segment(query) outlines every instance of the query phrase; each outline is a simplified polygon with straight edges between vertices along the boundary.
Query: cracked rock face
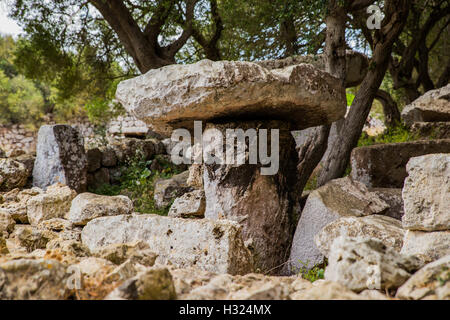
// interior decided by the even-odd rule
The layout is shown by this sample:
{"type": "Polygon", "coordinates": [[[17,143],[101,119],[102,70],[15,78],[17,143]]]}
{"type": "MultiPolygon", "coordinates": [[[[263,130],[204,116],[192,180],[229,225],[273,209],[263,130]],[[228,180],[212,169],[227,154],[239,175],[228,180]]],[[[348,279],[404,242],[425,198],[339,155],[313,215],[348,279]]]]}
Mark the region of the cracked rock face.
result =
{"type": "Polygon", "coordinates": [[[289,261],[284,268],[284,273],[289,274],[295,273],[298,268],[303,267],[305,263],[307,268],[311,268],[315,265],[323,262],[324,256],[317,247],[314,241],[314,237],[326,226],[332,222],[342,217],[361,217],[376,214],[383,214],[390,206],[374,193],[369,191],[363,184],[346,177],[347,178],[336,179],[315,190],[309,195],[296,229],[290,253],[289,261]]]}
{"type": "Polygon", "coordinates": [[[335,78],[309,64],[302,64],[290,66],[280,69],[269,70],[255,63],[234,61],[217,61],[203,60],[189,65],[172,65],[150,71],[141,76],[121,82],[117,88],[116,97],[128,111],[151,126],[160,133],[167,133],[176,128],[192,129],[194,120],[203,121],[210,121],[222,119],[259,119],[286,120],[295,123],[297,130],[333,122],[343,117],[346,111],[346,103],[345,90],[335,78]]]}
{"type": "Polygon", "coordinates": [[[399,287],[410,278],[412,274],[423,265],[416,257],[403,255],[388,247],[380,241],[375,239],[338,237],[333,243],[330,250],[329,263],[325,271],[325,279],[337,282],[356,292],[360,292],[366,289],[395,289],[399,287]]]}
{"type": "Polygon", "coordinates": [[[252,271],[251,257],[241,237],[241,230],[237,223],[230,221],[213,221],[205,219],[198,219],[194,220],[165,217],[150,214],[141,216],[129,215],[97,218],[91,221],[85,226],[82,232],[82,241],[92,252],[111,244],[128,243],[138,241],[143,241],[147,243],[152,251],[158,254],[157,263],[174,265],[180,267],[196,266],[201,269],[209,271],[234,274],[244,274],[252,271]]]}
{"type": "Polygon", "coordinates": [[[416,122],[439,122],[450,121],[450,83],[446,86],[435,90],[430,90],[407,106],[402,110],[402,117],[406,123],[410,125],[416,122]]]}
{"type": "Polygon", "coordinates": [[[45,125],[40,128],[38,135],[37,152],[35,164],[33,171],[33,186],[45,189],[49,186],[59,182],[67,185],[78,192],[82,192],[86,190],[87,176],[87,159],[84,146],[83,138],[77,130],[68,125],[45,125]]]}
{"type": "Polygon", "coordinates": [[[402,194],[404,202],[405,213],[402,219],[403,227],[410,230],[435,231],[446,230],[450,230],[450,154],[443,154],[434,154],[412,158],[408,163],[407,168],[408,176],[405,181],[405,185],[402,194]]]}

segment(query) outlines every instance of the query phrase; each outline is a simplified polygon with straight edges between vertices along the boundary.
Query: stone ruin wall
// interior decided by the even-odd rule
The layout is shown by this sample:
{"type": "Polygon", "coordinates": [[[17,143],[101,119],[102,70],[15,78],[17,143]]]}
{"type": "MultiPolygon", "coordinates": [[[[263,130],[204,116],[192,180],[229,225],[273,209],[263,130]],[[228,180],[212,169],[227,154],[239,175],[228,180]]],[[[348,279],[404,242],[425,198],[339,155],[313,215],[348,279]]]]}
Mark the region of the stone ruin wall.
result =
{"type": "MultiPolygon", "coordinates": [[[[37,130],[29,129],[25,125],[17,124],[12,125],[0,125],[0,148],[7,153],[13,152],[15,150],[22,150],[26,153],[35,153],[37,141],[37,130]]],[[[120,116],[109,123],[107,127],[107,134],[116,136],[127,135],[145,135],[148,129],[146,125],[129,114],[124,116],[120,116]]],[[[88,146],[96,145],[101,136],[96,129],[94,125],[85,118],[78,118],[68,122],[80,132],[81,132],[85,140],[85,144],[88,146]]],[[[55,124],[55,121],[46,121],[46,124],[55,124]]]]}

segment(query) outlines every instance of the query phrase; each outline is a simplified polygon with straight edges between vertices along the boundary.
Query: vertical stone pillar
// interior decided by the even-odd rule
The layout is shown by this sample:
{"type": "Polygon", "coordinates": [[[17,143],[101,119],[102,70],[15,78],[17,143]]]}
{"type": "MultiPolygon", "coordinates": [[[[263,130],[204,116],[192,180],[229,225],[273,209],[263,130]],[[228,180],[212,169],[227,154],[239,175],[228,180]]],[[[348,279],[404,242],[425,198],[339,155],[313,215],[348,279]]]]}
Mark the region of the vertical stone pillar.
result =
{"type": "Polygon", "coordinates": [[[33,171],[33,186],[39,187],[44,189],[53,184],[58,182],[66,185],[80,193],[86,191],[87,173],[87,159],[84,146],[84,140],[77,130],[68,125],[45,125],[40,128],[38,135],[37,151],[35,163],[33,171]]]}
{"type": "MultiPolygon", "coordinates": [[[[268,154],[271,155],[271,129],[279,129],[279,171],[273,175],[264,175],[260,172],[262,167],[268,167],[268,165],[261,165],[259,154],[257,164],[249,164],[250,156],[247,139],[246,159],[245,164],[203,164],[204,187],[206,199],[206,210],[205,217],[212,219],[227,219],[236,221],[243,226],[243,236],[254,257],[256,266],[262,272],[276,273],[282,268],[276,268],[284,263],[288,257],[297,218],[294,211],[298,197],[295,187],[296,183],[296,166],[298,158],[295,148],[295,142],[291,132],[291,124],[280,121],[248,121],[242,122],[207,124],[204,133],[211,128],[217,129],[225,138],[227,129],[242,129],[244,132],[249,129],[256,129],[259,144],[261,129],[267,129],[267,144],[268,154]]],[[[225,150],[226,142],[224,138],[223,145],[225,150]]],[[[261,149],[258,144],[258,154],[261,149]]]]}

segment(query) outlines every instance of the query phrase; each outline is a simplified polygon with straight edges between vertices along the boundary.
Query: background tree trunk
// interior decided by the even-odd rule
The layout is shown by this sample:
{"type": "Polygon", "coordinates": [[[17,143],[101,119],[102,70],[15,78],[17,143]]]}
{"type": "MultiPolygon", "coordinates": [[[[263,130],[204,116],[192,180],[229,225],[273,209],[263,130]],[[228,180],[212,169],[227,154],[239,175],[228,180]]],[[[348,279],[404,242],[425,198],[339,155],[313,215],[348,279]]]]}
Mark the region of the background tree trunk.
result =
{"type": "Polygon", "coordinates": [[[378,101],[380,101],[383,107],[383,111],[385,118],[385,124],[387,128],[391,128],[395,126],[396,124],[401,122],[401,115],[397,105],[389,93],[383,90],[379,89],[375,97],[378,101]]]}
{"type": "Polygon", "coordinates": [[[391,55],[393,43],[399,36],[405,25],[409,10],[410,0],[392,0],[385,2],[385,17],[381,29],[375,33],[374,46],[373,55],[369,66],[369,70],[358,91],[340,132],[337,137],[327,158],[318,180],[318,185],[322,185],[333,179],[341,177],[345,172],[349,162],[352,149],[356,146],[369,113],[374,99],[378,91],[387,70],[391,55]]]}

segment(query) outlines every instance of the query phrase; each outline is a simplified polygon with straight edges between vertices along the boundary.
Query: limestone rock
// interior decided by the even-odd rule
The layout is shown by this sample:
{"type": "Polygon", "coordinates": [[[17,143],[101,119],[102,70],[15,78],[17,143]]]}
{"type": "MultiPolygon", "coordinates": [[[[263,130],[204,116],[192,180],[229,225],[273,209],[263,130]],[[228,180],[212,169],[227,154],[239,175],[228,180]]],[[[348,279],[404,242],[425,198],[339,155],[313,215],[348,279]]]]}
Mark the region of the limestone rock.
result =
{"type": "Polygon", "coordinates": [[[399,221],[392,218],[380,215],[370,215],[372,216],[360,217],[343,217],[325,226],[315,237],[315,243],[317,247],[324,256],[328,257],[330,253],[330,248],[335,239],[341,236],[357,237],[364,238],[371,238],[379,240],[387,247],[391,248],[398,252],[402,249],[404,232],[399,221]]]}
{"type": "Polygon", "coordinates": [[[87,160],[87,171],[91,173],[96,171],[97,170],[101,167],[102,157],[102,153],[99,148],[95,148],[87,150],[86,154],[87,160]]]}
{"type": "Polygon", "coordinates": [[[168,179],[164,179],[156,181],[154,189],[154,196],[155,204],[158,208],[162,208],[166,207],[176,198],[183,195],[183,194],[192,190],[192,187],[187,186],[187,180],[189,175],[189,171],[185,171],[168,179]]]}
{"type": "Polygon", "coordinates": [[[78,269],[83,275],[90,277],[95,277],[99,278],[107,274],[113,270],[115,266],[109,261],[105,259],[94,257],[87,257],[83,259],[78,263],[73,266],[78,269]]]}
{"type": "Polygon", "coordinates": [[[201,164],[192,164],[189,168],[189,175],[187,181],[187,185],[196,189],[203,190],[203,168],[201,164]]]}
{"type": "Polygon", "coordinates": [[[121,163],[138,158],[139,159],[149,160],[156,154],[158,154],[161,148],[160,144],[153,139],[148,139],[144,140],[135,138],[126,138],[117,140],[110,144],[109,148],[114,151],[117,162],[121,163]]]}
{"type": "Polygon", "coordinates": [[[405,122],[410,125],[415,122],[437,122],[450,121],[450,83],[448,85],[438,89],[429,91],[405,107],[402,112],[402,117],[405,122]]]}
{"type": "Polygon", "coordinates": [[[26,183],[29,176],[29,173],[25,165],[19,162],[12,159],[0,159],[0,191],[9,191],[15,188],[19,188],[23,187],[26,183]]]}
{"type": "Polygon", "coordinates": [[[42,189],[35,187],[35,188],[22,190],[14,189],[7,193],[3,194],[3,204],[0,200],[0,212],[8,213],[16,222],[20,223],[25,224],[29,223],[27,213],[27,203],[30,198],[37,195],[44,193],[42,189]]]}
{"type": "Polygon", "coordinates": [[[393,249],[385,246],[381,241],[373,239],[367,239],[338,237],[333,243],[330,250],[330,254],[328,258],[329,264],[325,270],[325,279],[337,282],[356,292],[360,292],[366,289],[395,289],[401,286],[413,273],[421,267],[421,262],[416,257],[401,255],[393,249]]]}
{"type": "Polygon", "coordinates": [[[408,176],[405,181],[405,185],[403,189],[403,195],[405,214],[402,219],[403,227],[410,230],[436,231],[441,230],[450,230],[450,153],[448,154],[434,154],[413,158],[409,161],[407,166],[408,176]]]}
{"type": "Polygon", "coordinates": [[[362,297],[353,292],[341,284],[336,282],[326,281],[322,281],[308,289],[294,293],[291,297],[292,300],[361,300],[362,297]]]}
{"type": "Polygon", "coordinates": [[[108,295],[105,299],[108,300],[121,300],[125,299],[140,300],[172,300],[176,299],[176,294],[171,273],[165,268],[155,267],[139,274],[135,277],[126,281],[120,286],[108,295]]]}
{"type": "Polygon", "coordinates": [[[66,282],[69,275],[66,271],[66,269],[62,264],[55,260],[37,259],[38,260],[28,259],[20,259],[0,263],[0,299],[11,300],[49,300],[64,299],[67,293],[66,290],[67,289],[66,282]]]}
{"type": "Polygon", "coordinates": [[[398,220],[401,220],[404,214],[404,205],[402,197],[402,189],[398,188],[370,188],[369,190],[374,193],[387,203],[389,206],[388,210],[383,214],[386,216],[391,217],[398,220]]]}
{"type": "Polygon", "coordinates": [[[403,242],[403,246],[400,253],[407,255],[413,255],[418,257],[427,263],[440,259],[440,258],[450,254],[450,231],[425,232],[408,230],[405,235],[403,242]]]}
{"type": "Polygon", "coordinates": [[[295,122],[299,130],[300,129],[332,122],[344,117],[346,107],[345,90],[334,77],[308,64],[300,64],[270,71],[252,62],[203,60],[189,65],[172,65],[152,70],[141,76],[119,83],[116,93],[116,98],[128,111],[139,119],[151,125],[156,132],[167,133],[172,128],[192,128],[194,120],[209,121],[221,118],[259,118],[262,112],[269,118],[295,122]]]}
{"type": "Polygon", "coordinates": [[[175,199],[175,200],[169,211],[168,216],[172,217],[187,218],[203,218],[206,208],[205,195],[202,190],[196,190],[191,192],[186,193],[180,197],[175,199]]]}
{"type": "Polygon", "coordinates": [[[127,214],[131,214],[133,211],[133,203],[128,197],[119,195],[120,196],[106,196],[89,193],[82,193],[75,197],[72,202],[70,209],[65,216],[66,218],[76,225],[84,225],[93,219],[104,216],[111,216],[127,214]]]}
{"type": "Polygon", "coordinates": [[[142,241],[131,243],[123,243],[113,244],[99,249],[94,252],[95,256],[103,258],[108,260],[117,265],[123,264],[128,260],[139,262],[141,264],[148,267],[153,266],[157,257],[155,253],[150,250],[150,246],[146,243],[142,241]]]}
{"type": "Polygon", "coordinates": [[[96,251],[102,247],[117,243],[127,243],[137,241],[143,241],[149,244],[151,250],[158,254],[157,263],[166,264],[172,264],[179,267],[196,266],[202,269],[217,272],[236,274],[241,274],[251,272],[252,266],[250,255],[242,240],[240,227],[235,223],[230,221],[191,220],[173,218],[147,214],[149,215],[127,215],[98,218],[89,222],[84,228],[82,234],[82,242],[92,251],[96,251]]]}
{"type": "Polygon", "coordinates": [[[0,235],[0,255],[5,255],[9,253],[9,252],[6,241],[2,235],[0,235]]]}
{"type": "Polygon", "coordinates": [[[416,135],[425,139],[450,139],[450,121],[445,122],[414,122],[411,127],[412,134],[416,135]]]}
{"type": "Polygon", "coordinates": [[[402,188],[406,177],[407,177],[406,165],[411,158],[429,154],[442,153],[450,153],[450,139],[442,139],[440,140],[425,140],[409,142],[372,145],[373,146],[360,147],[353,149],[351,156],[351,175],[353,179],[361,182],[370,188],[402,188]]]}
{"type": "Polygon", "coordinates": [[[305,263],[307,268],[311,268],[315,265],[323,262],[324,256],[319,250],[314,242],[314,238],[325,226],[341,217],[351,216],[360,217],[375,214],[381,214],[388,209],[388,205],[375,194],[370,192],[363,184],[347,177],[334,180],[315,190],[309,195],[296,229],[293,241],[289,261],[283,271],[287,274],[293,274],[299,267],[303,267],[305,263]]]}
{"type": "MultiPolygon", "coordinates": [[[[347,66],[346,74],[346,87],[351,87],[359,85],[363,80],[367,73],[369,62],[367,56],[358,52],[350,50],[346,50],[346,61],[347,59],[346,68],[347,66]]],[[[321,70],[326,70],[326,58],[324,54],[319,54],[317,55],[311,55],[293,56],[283,59],[259,61],[254,63],[270,70],[283,68],[304,63],[311,64],[315,67],[321,70]]]]}
{"type": "Polygon", "coordinates": [[[45,125],[40,128],[38,135],[37,152],[35,165],[33,171],[33,185],[44,189],[58,182],[68,185],[71,188],[78,192],[83,192],[86,188],[87,160],[85,152],[83,138],[77,130],[67,125],[45,125]]]}
{"type": "Polygon", "coordinates": [[[28,221],[33,225],[37,225],[43,221],[53,218],[62,218],[70,209],[72,199],[76,196],[76,192],[68,187],[58,183],[47,188],[46,192],[32,197],[27,202],[27,211],[28,221]]]}
{"type": "Polygon", "coordinates": [[[418,271],[399,288],[397,292],[396,297],[400,299],[411,299],[415,300],[428,299],[450,300],[450,254],[438,260],[426,265],[418,271]]]}
{"type": "Polygon", "coordinates": [[[0,238],[3,234],[3,236],[7,237],[13,230],[16,223],[9,213],[4,212],[0,211],[0,238]]]}

